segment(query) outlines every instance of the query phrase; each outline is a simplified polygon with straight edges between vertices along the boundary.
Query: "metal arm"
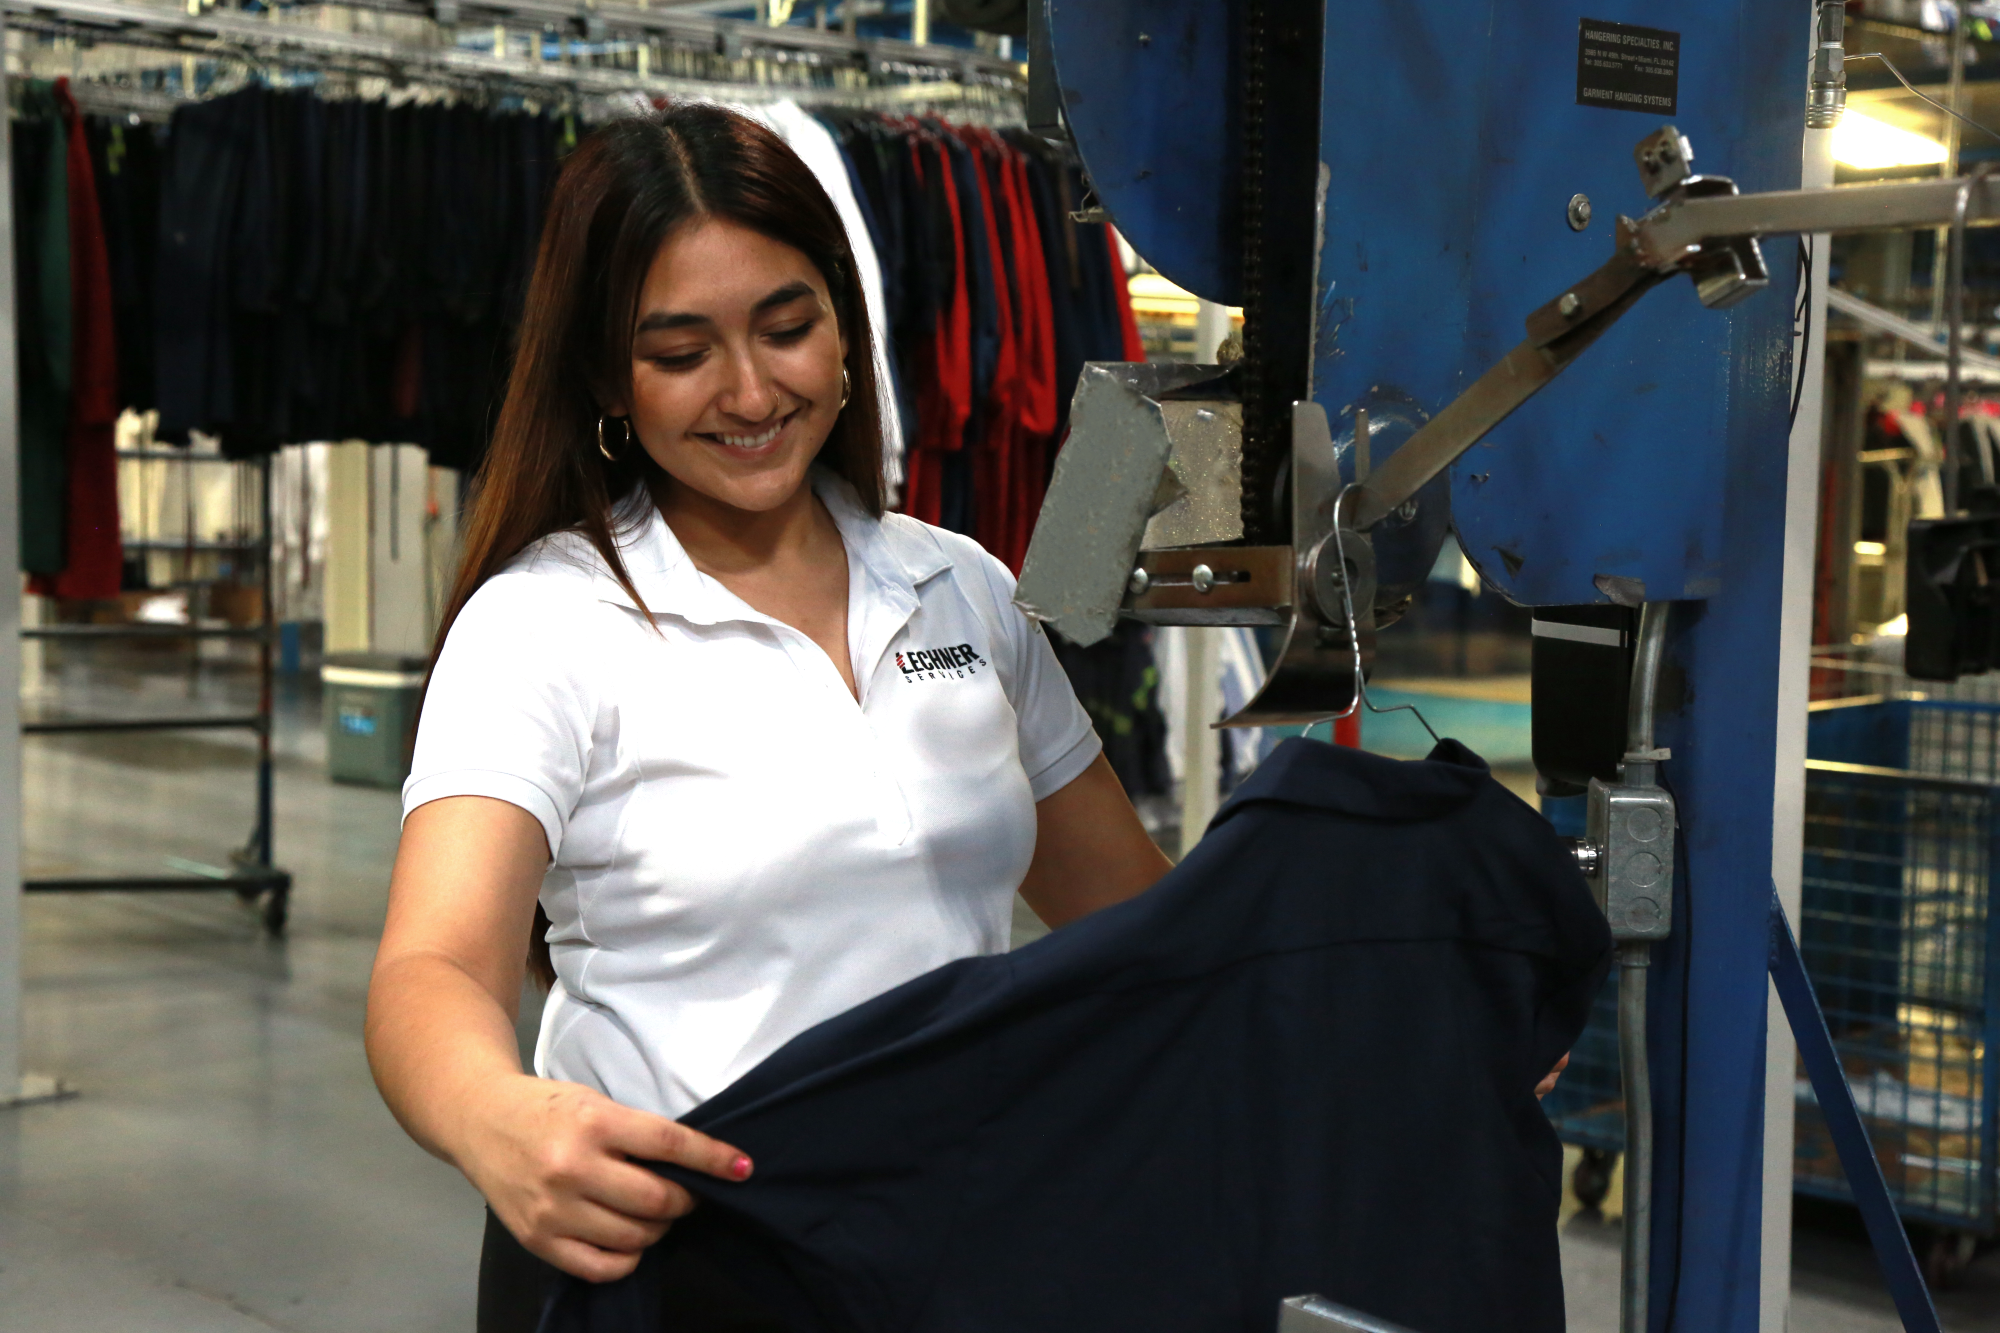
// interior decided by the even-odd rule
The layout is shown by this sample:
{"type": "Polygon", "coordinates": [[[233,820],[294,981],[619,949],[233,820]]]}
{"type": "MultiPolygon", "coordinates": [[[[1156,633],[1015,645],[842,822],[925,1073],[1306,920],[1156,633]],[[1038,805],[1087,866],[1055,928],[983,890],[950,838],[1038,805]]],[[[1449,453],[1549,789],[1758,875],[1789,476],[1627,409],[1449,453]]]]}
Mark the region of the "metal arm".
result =
{"type": "Polygon", "coordinates": [[[1637,260],[1629,220],[1620,218],[1620,248],[1612,260],[1528,318],[1529,337],[1430,420],[1358,489],[1353,500],[1352,527],[1365,531],[1396,510],[1568,366],[1642,296],[1672,273],[1652,270],[1637,260]]]}
{"type": "Polygon", "coordinates": [[[1706,305],[1725,307],[1761,288],[1765,280],[1755,238],[1779,234],[1868,232],[1950,224],[1961,227],[2000,224],[2000,190],[1977,189],[1971,177],[1740,195],[1725,178],[1691,175],[1685,140],[1669,126],[1641,143],[1638,154],[1660,204],[1640,219],[1619,218],[1616,253],[1610,261],[1527,318],[1528,338],[1448,405],[1369,478],[1352,500],[1351,525],[1364,532],[1402,505],[1575,360],[1648,291],[1678,272],[1693,275],[1706,305]],[[1663,145],[1677,145],[1665,167],[1657,161],[1663,145]]]}

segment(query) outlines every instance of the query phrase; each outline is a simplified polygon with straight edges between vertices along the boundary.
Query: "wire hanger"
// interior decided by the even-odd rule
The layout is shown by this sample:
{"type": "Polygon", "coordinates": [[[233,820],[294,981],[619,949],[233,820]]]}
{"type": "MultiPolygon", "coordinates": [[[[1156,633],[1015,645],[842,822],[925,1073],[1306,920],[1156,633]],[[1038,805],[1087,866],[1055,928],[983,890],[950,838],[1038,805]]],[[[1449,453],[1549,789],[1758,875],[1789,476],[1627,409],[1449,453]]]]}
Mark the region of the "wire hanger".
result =
{"type": "MultiPolygon", "coordinates": [[[[1379,708],[1367,698],[1367,688],[1363,671],[1357,621],[1353,605],[1351,581],[1345,577],[1346,566],[1339,517],[1349,494],[1362,484],[1354,481],[1343,488],[1335,502],[1333,532],[1336,550],[1343,576],[1341,580],[1342,598],[1354,663],[1355,696],[1346,709],[1328,720],[1330,742],[1337,722],[1355,715],[1362,706],[1378,716],[1400,711],[1411,712],[1436,744],[1443,740],[1415,705],[1407,704],[1379,708]]],[[[1310,724],[1305,730],[1305,735],[1311,731],[1310,724]]]]}

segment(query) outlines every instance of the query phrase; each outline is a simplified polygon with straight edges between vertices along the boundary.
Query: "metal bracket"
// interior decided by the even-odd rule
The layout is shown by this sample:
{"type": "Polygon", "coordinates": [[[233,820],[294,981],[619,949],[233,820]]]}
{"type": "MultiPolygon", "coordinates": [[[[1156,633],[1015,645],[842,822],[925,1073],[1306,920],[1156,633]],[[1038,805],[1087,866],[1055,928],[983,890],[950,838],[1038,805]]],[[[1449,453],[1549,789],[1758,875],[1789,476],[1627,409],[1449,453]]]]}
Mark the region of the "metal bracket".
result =
{"type": "Polygon", "coordinates": [[[1336,503],[1342,485],[1326,411],[1315,402],[1295,402],[1291,422],[1292,484],[1292,559],[1291,622],[1285,645],[1259,693],[1222,725],[1308,724],[1341,715],[1353,705],[1360,680],[1373,663],[1375,578],[1373,549],[1365,535],[1344,527],[1336,534],[1336,503]]]}
{"type": "MultiPolygon", "coordinates": [[[[1082,373],[1072,402],[1070,435],[1058,458],[1017,585],[1015,603],[1031,618],[1054,625],[1068,640],[1085,646],[1102,640],[1114,627],[1131,586],[1142,540],[1150,521],[1191,492],[1171,466],[1178,437],[1207,432],[1197,404],[1162,400],[1217,378],[1220,367],[1171,363],[1088,363],[1082,373]]],[[[1176,568],[1147,568],[1146,573],[1191,575],[1195,560],[1176,568]]],[[[1189,531],[1202,532],[1202,525],[1190,518],[1189,531]]],[[[1231,548],[1230,555],[1239,558],[1248,548],[1231,548]]]]}
{"type": "Polygon", "coordinates": [[[1692,150],[1689,142],[1674,126],[1664,126],[1635,146],[1634,155],[1649,197],[1660,198],[1692,176],[1692,150]]]}

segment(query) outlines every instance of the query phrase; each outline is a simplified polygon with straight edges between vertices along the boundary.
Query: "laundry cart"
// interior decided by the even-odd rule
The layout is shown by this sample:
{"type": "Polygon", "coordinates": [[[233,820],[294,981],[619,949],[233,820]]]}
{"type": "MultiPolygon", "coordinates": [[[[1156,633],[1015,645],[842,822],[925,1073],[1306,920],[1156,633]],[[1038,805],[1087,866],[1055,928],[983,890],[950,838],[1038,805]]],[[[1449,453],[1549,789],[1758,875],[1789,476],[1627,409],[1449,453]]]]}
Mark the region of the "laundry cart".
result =
{"type": "MultiPolygon", "coordinates": [[[[1888,1184],[1904,1217],[1936,1229],[1926,1264],[1933,1282],[1947,1285],[1971,1255],[1975,1237],[1995,1234],[2000,1210],[2000,915],[1992,911],[2000,865],[2000,703],[1880,695],[1815,703],[1809,725],[1800,939],[1803,956],[1888,1184]]],[[[1546,1104],[1563,1140],[1587,1149],[1577,1182],[1580,1196],[1601,1188],[1611,1155],[1623,1147],[1615,1019],[1615,981],[1607,986],[1563,1082],[1546,1104]]],[[[1809,1083],[1798,1078],[1795,1190],[1826,1198],[1849,1198],[1847,1184],[1809,1083]]]]}

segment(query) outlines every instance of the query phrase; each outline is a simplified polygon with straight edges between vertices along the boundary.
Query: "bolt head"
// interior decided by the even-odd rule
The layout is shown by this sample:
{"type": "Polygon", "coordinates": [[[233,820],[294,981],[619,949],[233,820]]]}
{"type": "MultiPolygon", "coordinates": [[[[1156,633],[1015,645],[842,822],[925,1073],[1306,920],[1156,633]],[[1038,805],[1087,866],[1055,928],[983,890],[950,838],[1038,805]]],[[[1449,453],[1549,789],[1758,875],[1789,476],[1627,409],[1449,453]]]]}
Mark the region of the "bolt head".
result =
{"type": "Polygon", "coordinates": [[[1558,306],[1559,312],[1565,317],[1574,317],[1580,309],[1581,305],[1580,299],[1573,291],[1565,294],[1559,299],[1558,306]]]}
{"type": "Polygon", "coordinates": [[[1199,593],[1205,594],[1211,591],[1215,585],[1216,581],[1213,570],[1207,564],[1197,564],[1191,572],[1190,581],[1195,590],[1199,593]]]}
{"type": "Polygon", "coordinates": [[[1566,211],[1566,216],[1569,227],[1574,231],[1583,231],[1588,227],[1592,216],[1592,207],[1589,198],[1581,193],[1577,193],[1569,200],[1566,211]]]}

